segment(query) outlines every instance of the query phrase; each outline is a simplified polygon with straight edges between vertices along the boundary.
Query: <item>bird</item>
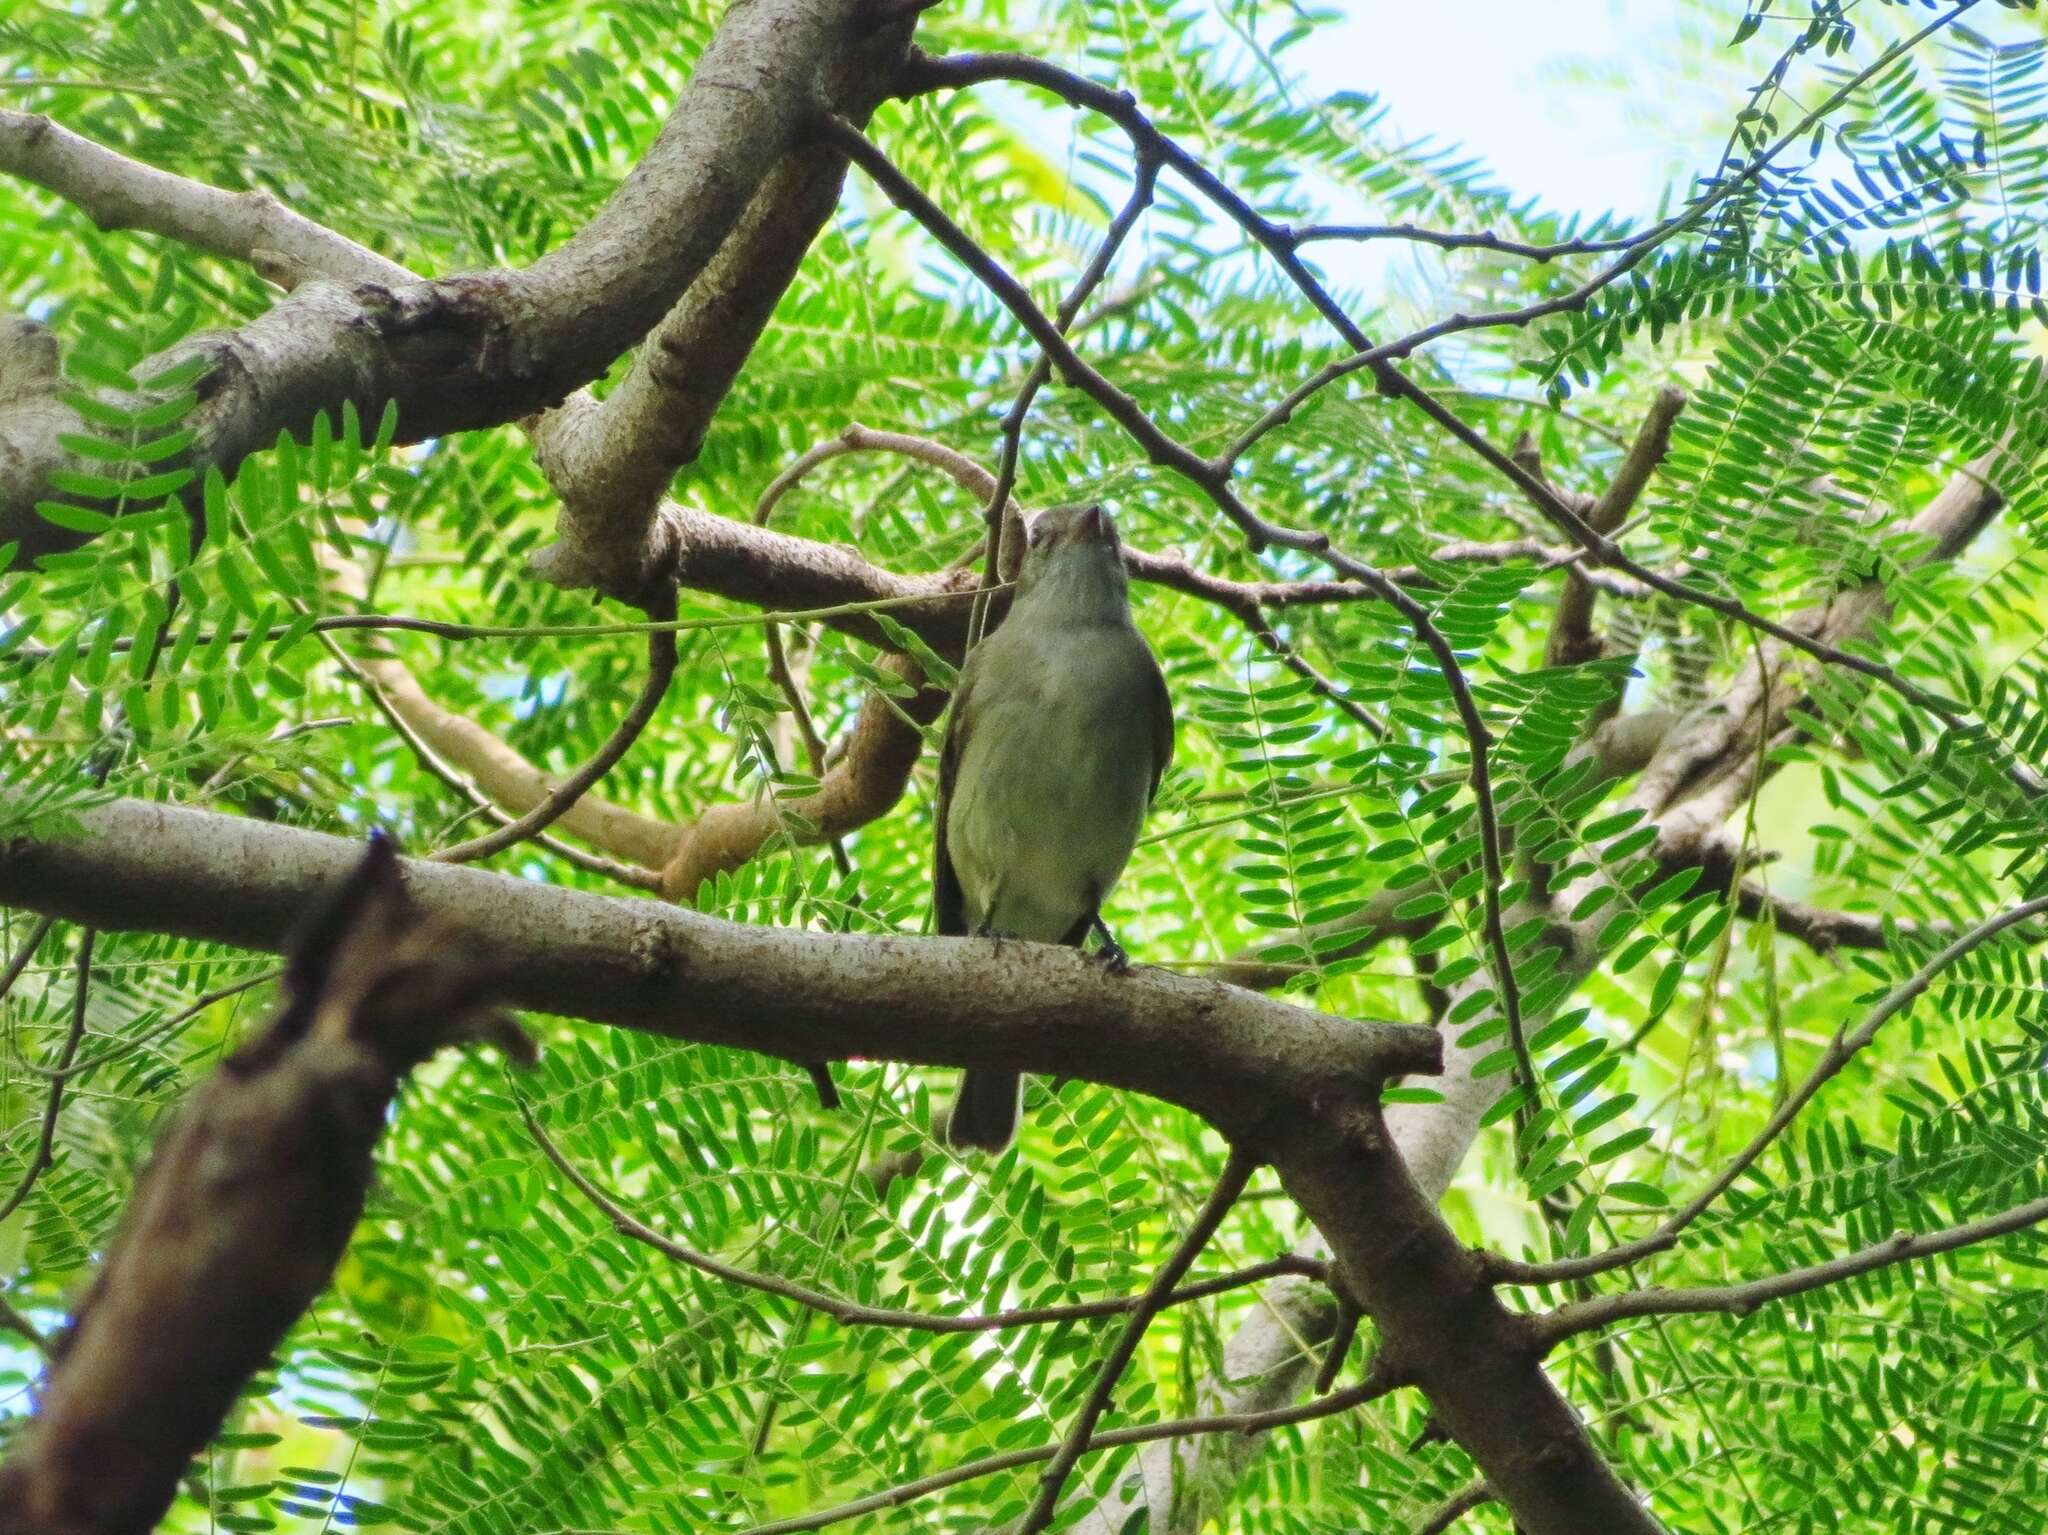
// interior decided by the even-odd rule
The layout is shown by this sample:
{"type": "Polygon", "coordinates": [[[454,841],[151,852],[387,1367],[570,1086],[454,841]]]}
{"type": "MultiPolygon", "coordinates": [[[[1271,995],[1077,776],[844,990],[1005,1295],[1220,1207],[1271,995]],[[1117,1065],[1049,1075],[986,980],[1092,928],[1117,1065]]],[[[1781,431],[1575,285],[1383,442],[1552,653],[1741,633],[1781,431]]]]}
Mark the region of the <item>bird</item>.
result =
{"type": "MultiPolygon", "coordinates": [[[[1129,960],[1100,916],[1103,903],[1123,871],[1174,750],[1174,716],[1165,680],[1150,646],[1132,619],[1117,524],[1106,506],[1089,503],[1045,509],[1025,522],[1026,545],[1008,617],[970,653],[961,669],[940,755],[934,862],[934,928],[938,934],[1025,940],[1081,947],[1092,930],[1102,941],[1096,956],[1120,974],[1129,960]]],[[[947,1139],[956,1147],[1000,1151],[1013,1139],[1020,1114],[1022,1078],[1014,1071],[968,1070],[947,1119],[947,1139]]]]}

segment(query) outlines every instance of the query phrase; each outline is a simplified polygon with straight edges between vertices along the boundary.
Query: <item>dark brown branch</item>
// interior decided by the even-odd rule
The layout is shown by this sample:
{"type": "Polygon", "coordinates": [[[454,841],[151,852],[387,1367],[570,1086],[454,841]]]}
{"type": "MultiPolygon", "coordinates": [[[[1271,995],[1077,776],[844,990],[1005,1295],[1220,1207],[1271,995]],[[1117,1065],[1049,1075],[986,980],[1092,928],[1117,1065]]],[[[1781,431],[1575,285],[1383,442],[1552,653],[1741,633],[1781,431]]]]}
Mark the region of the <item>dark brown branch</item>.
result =
{"type": "Polygon", "coordinates": [[[1446,1499],[1428,1514],[1415,1526],[1412,1535],[1441,1535],[1466,1514],[1492,1500],[1494,1495],[1483,1479],[1474,1482],[1446,1499]]]}
{"type": "Polygon", "coordinates": [[[1018,1535],[1038,1535],[1050,1525],[1067,1478],[1092,1439],[1094,1431],[1153,1318],[1162,1309],[1244,1191],[1259,1164],[1256,1156],[1234,1146],[1222,1174],[1183,1238],[1142,1295],[1111,1352],[1099,1368],[1089,1394],[1054,1459],[1042,1477],[1036,1499],[1019,1527],[1018,1535]]]}
{"type": "Polygon", "coordinates": [[[1965,1248],[2048,1221],[2048,1197],[1970,1222],[1923,1234],[1900,1232],[1875,1245],[1823,1262],[1735,1285],[1679,1289],[1650,1288],[1599,1295],[1563,1306],[1537,1319],[1536,1331],[1542,1347],[1551,1348],[1563,1340],[1634,1317],[1710,1313],[1745,1316],[1761,1306],[1858,1277],[1878,1269],[1965,1248]]]}
{"type": "MultiPolygon", "coordinates": [[[[1123,1427],[1095,1434],[1085,1446],[1084,1454],[1129,1445],[1216,1434],[1252,1435],[1349,1412],[1393,1391],[1403,1382],[1377,1373],[1355,1386],[1292,1406],[1263,1412],[1192,1417],[1123,1427]]],[[[1052,1459],[1060,1447],[1045,1445],[990,1456],[841,1505],[750,1528],[740,1535],[796,1535],[867,1514],[905,1505],[957,1485],[1052,1459]]]]}
{"type": "Polygon", "coordinates": [[[32,922],[29,934],[4,970],[0,970],[0,1001],[4,999],[25,971],[36,952],[55,924],[54,919],[45,917],[32,922]]]}
{"type": "Polygon", "coordinates": [[[1551,1263],[1525,1264],[1487,1254],[1484,1261],[1489,1277],[1499,1284],[1545,1284],[1596,1276],[1671,1248],[1686,1228],[1711,1206],[1763,1153],[1831,1079],[1875,1039],[1882,1026],[1924,994],[1942,972],[2001,933],[2048,911],[2048,897],[2038,897],[1991,916],[1959,936],[1879,1001],[1854,1030],[1839,1030],[1808,1076],[1791,1092],[1747,1145],[1698,1194],[1649,1236],[1588,1256],[1551,1263]]]}
{"type": "Polygon", "coordinates": [[[1068,384],[1088,395],[1145,451],[1150,461],[1171,469],[1201,488],[1245,533],[1256,549],[1272,543],[1303,549],[1320,547],[1328,539],[1279,527],[1251,511],[1229,487],[1228,474],[1169,435],[1153,421],[1136,400],[1085,361],[1017,279],[991,257],[857,129],[842,119],[826,116],[819,130],[873,181],[889,199],[918,222],[1019,320],[1068,384]]]}
{"type": "MultiPolygon", "coordinates": [[[[1823,956],[1839,949],[1878,951],[1893,947],[1885,921],[1878,916],[1822,907],[1774,895],[1755,882],[1744,880],[1737,893],[1737,914],[1747,921],[1768,920],[1779,934],[1802,943],[1823,956]]],[[[1907,938],[1928,936],[1953,937],[1953,932],[1944,925],[1928,925],[1899,920],[1892,925],[1907,938]]]]}
{"type": "MultiPolygon", "coordinates": [[[[544,1154],[609,1221],[617,1232],[689,1267],[730,1283],[785,1299],[846,1324],[938,1334],[978,1333],[1130,1314],[1145,1304],[1147,1295],[1108,1298],[1098,1301],[1005,1310],[966,1317],[866,1305],[775,1275],[738,1267],[666,1236],[635,1217],[576,1167],[540,1126],[527,1105],[520,1107],[530,1134],[544,1154]]],[[[1285,1274],[1325,1278],[1328,1265],[1290,1254],[1273,1260],[1178,1287],[1163,1299],[1162,1309],[1237,1289],[1285,1274]]]]}
{"type": "MultiPolygon", "coordinates": [[[[648,633],[648,674],[638,698],[607,739],[587,761],[562,779],[527,812],[482,836],[439,850],[432,855],[438,862],[463,863],[489,856],[546,830],[599,781],[626,754],[652,720],[667,693],[679,660],[675,631],[657,628],[648,633]]],[[[647,597],[649,617],[658,623],[675,618],[674,590],[664,585],[647,597]]]]}
{"type": "MultiPolygon", "coordinates": [[[[985,585],[1014,579],[1022,557],[1022,545],[1010,537],[1010,504],[1020,458],[1022,433],[1032,402],[1051,374],[1052,356],[1041,349],[1001,424],[1001,443],[996,474],[984,506],[985,585]]],[[[1095,253],[1058,308],[1053,323],[1063,336],[1071,330],[1088,298],[1104,278],[1119,249],[1155,196],[1159,162],[1154,156],[1138,154],[1131,191],[1096,248],[1095,253]]],[[[977,643],[987,626],[987,598],[977,599],[969,643],[977,643]]]]}
{"type": "Polygon", "coordinates": [[[156,1526],[194,1455],[217,1430],[243,1387],[327,1282],[355,1224],[371,1172],[371,1153],[402,1075],[444,1044],[485,1037],[518,1055],[531,1053],[515,1026],[484,1004],[490,977],[454,956],[445,931],[419,921],[407,906],[390,846],[379,841],[320,911],[289,962],[287,1003],[268,1028],[190,1095],[150,1159],[92,1287],[56,1348],[39,1408],[0,1470],[0,1528],[50,1535],[137,1535],[156,1526]]]}

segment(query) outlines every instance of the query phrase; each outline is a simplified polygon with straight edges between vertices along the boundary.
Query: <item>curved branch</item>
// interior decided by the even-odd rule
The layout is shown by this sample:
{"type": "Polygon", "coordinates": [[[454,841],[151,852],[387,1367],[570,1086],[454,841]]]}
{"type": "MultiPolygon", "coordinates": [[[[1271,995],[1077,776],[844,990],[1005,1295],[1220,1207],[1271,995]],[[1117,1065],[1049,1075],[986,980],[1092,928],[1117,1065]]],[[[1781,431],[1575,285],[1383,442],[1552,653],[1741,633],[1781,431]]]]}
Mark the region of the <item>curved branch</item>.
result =
{"type": "Polygon", "coordinates": [[[1541,1347],[1549,1350],[1565,1339],[1635,1317],[1711,1313],[1745,1316],[1759,1307],[1897,1264],[1965,1248],[2048,1221],[2048,1197],[2011,1208],[1989,1217],[1924,1234],[1898,1232],[1882,1242],[1830,1260],[1748,1282],[1725,1286],[1676,1289],[1651,1288],[1599,1295],[1561,1307],[1536,1319],[1535,1331],[1541,1347]]]}
{"type": "MultiPolygon", "coordinates": [[[[432,855],[438,862],[461,863],[483,858],[534,836],[571,811],[582,797],[624,756],[646,728],[665,697],[677,667],[678,649],[674,630],[658,629],[649,632],[649,671],[638,698],[607,739],[587,761],[559,781],[527,811],[501,827],[465,842],[441,849],[432,855]]],[[[648,616],[658,622],[675,617],[674,591],[664,588],[649,600],[648,616]]]]}
{"type": "MultiPolygon", "coordinates": [[[[778,1276],[744,1269],[667,1237],[636,1218],[571,1162],[522,1100],[520,1107],[528,1131],[543,1153],[610,1222],[619,1233],[689,1267],[735,1285],[773,1295],[846,1324],[937,1334],[978,1333],[1128,1314],[1139,1309],[1148,1298],[1144,1295],[960,1316],[865,1305],[778,1276]]],[[[1328,1266],[1289,1256],[1175,1288],[1164,1298],[1163,1307],[1183,1304],[1287,1274],[1326,1277],[1328,1266]]]]}
{"type": "Polygon", "coordinates": [[[863,701],[843,755],[827,771],[816,789],[793,795],[769,791],[752,799],[713,806],[691,824],[676,829],[662,872],[662,891],[673,900],[692,900],[706,881],[745,864],[779,833],[805,844],[832,841],[886,814],[901,797],[924,743],[922,729],[940,717],[949,696],[945,689],[926,685],[915,661],[898,653],[882,659],[879,669],[910,684],[917,691],[900,702],[872,689],[863,701]]]}
{"type": "Polygon", "coordinates": [[[1143,1293],[1111,1352],[1100,1365],[1089,1394],[1050,1466],[1042,1475],[1036,1499],[1019,1527],[1019,1535],[1039,1535],[1051,1522],[1067,1478],[1089,1444],[1125,1369],[1129,1366],[1152,1319],[1160,1312],[1244,1191],[1259,1164],[1257,1157],[1234,1145],[1222,1173],[1186,1233],[1143,1293]]]}
{"type": "Polygon", "coordinates": [[[1492,1500],[1494,1495],[1483,1479],[1474,1482],[1445,1500],[1422,1518],[1413,1530],[1412,1535],[1441,1535],[1466,1514],[1492,1500]]]}

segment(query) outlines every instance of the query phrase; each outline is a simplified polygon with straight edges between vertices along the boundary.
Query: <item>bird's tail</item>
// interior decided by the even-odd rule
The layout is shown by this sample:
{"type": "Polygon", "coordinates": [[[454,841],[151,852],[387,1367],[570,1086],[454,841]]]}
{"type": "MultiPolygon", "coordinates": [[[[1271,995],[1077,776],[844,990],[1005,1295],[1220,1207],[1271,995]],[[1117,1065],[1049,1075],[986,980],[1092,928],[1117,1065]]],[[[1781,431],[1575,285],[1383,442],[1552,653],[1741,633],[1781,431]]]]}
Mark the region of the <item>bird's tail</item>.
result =
{"type": "Polygon", "coordinates": [[[1020,1113],[1022,1078],[1015,1072],[966,1071],[948,1120],[947,1137],[952,1146],[997,1152],[1005,1148],[1015,1135],[1020,1113]]]}

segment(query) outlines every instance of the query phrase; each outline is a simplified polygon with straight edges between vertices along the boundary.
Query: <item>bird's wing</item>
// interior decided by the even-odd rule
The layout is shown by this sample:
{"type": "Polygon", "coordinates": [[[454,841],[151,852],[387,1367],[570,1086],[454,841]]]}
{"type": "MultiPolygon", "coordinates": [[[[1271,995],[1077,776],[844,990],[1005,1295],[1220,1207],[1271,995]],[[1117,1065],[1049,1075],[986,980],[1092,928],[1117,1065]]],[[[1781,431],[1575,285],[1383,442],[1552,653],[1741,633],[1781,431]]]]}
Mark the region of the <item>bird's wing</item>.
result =
{"type": "Polygon", "coordinates": [[[1149,706],[1152,714],[1153,756],[1149,796],[1154,796],[1173,758],[1175,741],[1175,723],[1170,696],[1161,669],[1149,646],[1141,640],[1148,673],[1149,706]]]}
{"type": "Polygon", "coordinates": [[[948,718],[939,759],[935,827],[933,876],[934,932],[939,935],[965,935],[969,932],[964,894],[947,852],[947,820],[962,744],[967,705],[977,668],[963,664],[948,718]]]}

